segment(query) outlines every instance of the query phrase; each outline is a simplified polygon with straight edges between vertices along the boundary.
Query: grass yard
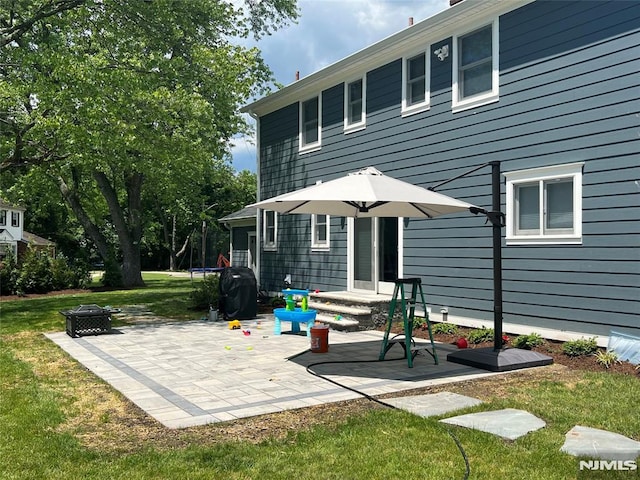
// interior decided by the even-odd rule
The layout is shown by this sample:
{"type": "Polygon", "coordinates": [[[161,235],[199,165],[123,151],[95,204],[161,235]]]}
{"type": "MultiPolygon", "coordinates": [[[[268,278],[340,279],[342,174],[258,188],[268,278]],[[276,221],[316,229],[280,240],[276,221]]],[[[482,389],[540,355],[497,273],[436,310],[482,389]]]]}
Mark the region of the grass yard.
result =
{"type": "Polygon", "coordinates": [[[639,378],[603,372],[580,372],[557,365],[420,391],[451,391],[477,397],[487,402],[462,413],[518,407],[544,419],[548,426],[512,442],[482,432],[440,424],[437,418],[423,419],[402,411],[387,409],[364,399],[218,424],[177,430],[164,428],[67,355],[41,334],[64,329],[64,318],[57,312],[88,303],[117,306],[143,304],[159,315],[178,320],[198,319],[205,313],[189,311],[187,297],[192,288],[191,279],[145,275],[146,289],[52,296],[0,302],[0,479],[292,479],[464,479],[466,463],[451,432],[466,452],[472,479],[635,479],[637,472],[578,472],[578,460],[559,451],[566,432],[576,424],[610,430],[640,441],[640,416],[637,409],[640,387],[639,378]]]}

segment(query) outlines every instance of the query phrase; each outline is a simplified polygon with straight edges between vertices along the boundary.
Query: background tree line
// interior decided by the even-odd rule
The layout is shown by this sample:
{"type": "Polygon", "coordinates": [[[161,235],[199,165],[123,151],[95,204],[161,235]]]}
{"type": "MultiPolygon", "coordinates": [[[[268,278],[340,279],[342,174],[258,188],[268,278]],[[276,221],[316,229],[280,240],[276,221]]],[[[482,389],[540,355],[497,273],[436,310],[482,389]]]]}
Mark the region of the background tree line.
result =
{"type": "Polygon", "coordinates": [[[225,252],[227,237],[215,220],[255,200],[255,176],[248,172],[234,173],[229,154],[232,138],[249,130],[238,108],[254,96],[264,94],[273,80],[257,49],[241,46],[241,39],[265,35],[297,18],[296,0],[248,0],[241,2],[210,0],[99,1],[95,0],[5,0],[0,5],[0,195],[27,208],[25,229],[54,241],[69,258],[101,259],[104,264],[117,265],[123,286],[142,285],[141,268],[177,268],[189,249],[187,240],[195,237],[202,220],[206,218],[213,250],[225,252]]]}

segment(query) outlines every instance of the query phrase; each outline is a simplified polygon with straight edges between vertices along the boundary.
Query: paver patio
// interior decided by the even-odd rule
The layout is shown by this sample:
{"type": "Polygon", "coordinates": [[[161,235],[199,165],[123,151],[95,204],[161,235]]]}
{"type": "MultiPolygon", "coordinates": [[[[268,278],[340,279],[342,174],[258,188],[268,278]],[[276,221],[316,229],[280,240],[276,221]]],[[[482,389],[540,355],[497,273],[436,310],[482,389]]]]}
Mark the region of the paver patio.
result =
{"type": "Polygon", "coordinates": [[[401,346],[394,346],[385,357],[396,361],[377,362],[383,332],[371,331],[344,333],[332,330],[329,335],[329,353],[309,352],[309,338],[303,335],[273,335],[273,317],[268,315],[252,321],[244,321],[242,330],[229,330],[226,322],[195,321],[170,323],[152,323],[117,328],[113,334],[72,338],[63,332],[47,334],[49,338],[98,376],[103,379],[158,421],[170,428],[179,428],[358,398],[358,394],[309,373],[306,367],[341,384],[370,395],[389,393],[497,374],[457,364],[446,363],[446,356],[455,346],[438,344],[440,364],[435,366],[431,356],[417,356],[413,368],[408,368],[401,346]],[[372,362],[316,364],[320,362],[349,362],[355,360],[372,362]]]}

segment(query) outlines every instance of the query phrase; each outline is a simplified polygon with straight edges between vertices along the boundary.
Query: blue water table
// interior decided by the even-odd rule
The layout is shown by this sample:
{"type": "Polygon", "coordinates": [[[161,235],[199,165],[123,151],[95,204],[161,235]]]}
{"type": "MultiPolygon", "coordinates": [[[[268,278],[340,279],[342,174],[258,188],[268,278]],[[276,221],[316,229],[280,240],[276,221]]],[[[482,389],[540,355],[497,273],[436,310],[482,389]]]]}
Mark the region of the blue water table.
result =
{"type": "Polygon", "coordinates": [[[286,307],[274,309],[275,324],[274,331],[274,335],[281,335],[281,322],[288,321],[292,323],[292,333],[300,333],[300,323],[306,323],[306,328],[307,336],[311,337],[311,327],[315,324],[316,310],[308,308],[308,300],[309,290],[286,289],[282,290],[286,303],[286,307]],[[296,301],[295,297],[301,297],[301,306],[296,308],[296,301]]]}

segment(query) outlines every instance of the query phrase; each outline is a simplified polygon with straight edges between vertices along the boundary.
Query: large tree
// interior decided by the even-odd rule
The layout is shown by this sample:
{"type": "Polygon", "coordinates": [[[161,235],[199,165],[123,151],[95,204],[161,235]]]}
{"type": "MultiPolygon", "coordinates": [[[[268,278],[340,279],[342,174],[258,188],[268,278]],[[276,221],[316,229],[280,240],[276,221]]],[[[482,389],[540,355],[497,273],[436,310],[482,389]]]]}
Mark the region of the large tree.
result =
{"type": "Polygon", "coordinates": [[[160,204],[178,213],[181,199],[201,189],[212,168],[223,166],[231,137],[247,128],[237,108],[253,95],[261,93],[272,77],[257,49],[240,46],[237,40],[253,35],[258,37],[297,17],[295,0],[248,0],[244,2],[209,0],[109,0],[15,0],[0,3],[0,168],[41,169],[56,182],[63,197],[105,261],[114,255],[114,242],[122,267],[123,282],[127,286],[142,285],[140,251],[145,219],[143,195],[162,196],[160,204]]]}

